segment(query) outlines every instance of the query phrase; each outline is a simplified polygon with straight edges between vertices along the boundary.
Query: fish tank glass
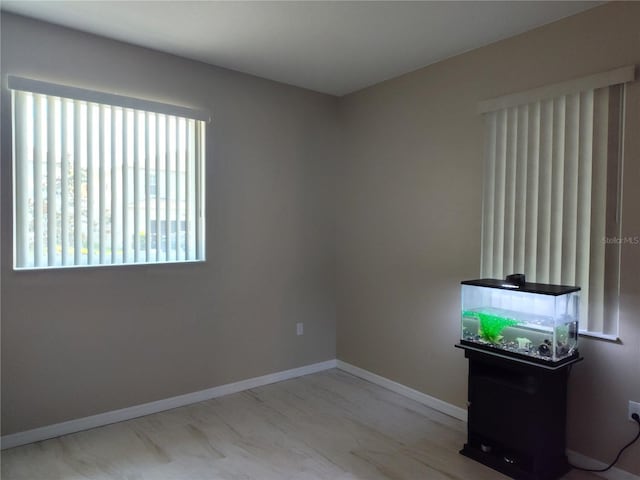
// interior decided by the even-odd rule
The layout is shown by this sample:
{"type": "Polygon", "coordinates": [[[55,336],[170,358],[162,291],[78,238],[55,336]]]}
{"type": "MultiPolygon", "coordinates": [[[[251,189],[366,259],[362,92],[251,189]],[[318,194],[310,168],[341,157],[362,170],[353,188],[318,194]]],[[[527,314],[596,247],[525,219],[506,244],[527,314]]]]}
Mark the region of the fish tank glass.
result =
{"type": "Polygon", "coordinates": [[[537,363],[556,365],[578,357],[579,299],[580,287],[532,283],[524,282],[524,275],[513,275],[504,280],[488,279],[461,281],[462,310],[461,315],[461,345],[472,347],[537,363]],[[519,277],[514,281],[510,281],[511,277],[519,277]]]}

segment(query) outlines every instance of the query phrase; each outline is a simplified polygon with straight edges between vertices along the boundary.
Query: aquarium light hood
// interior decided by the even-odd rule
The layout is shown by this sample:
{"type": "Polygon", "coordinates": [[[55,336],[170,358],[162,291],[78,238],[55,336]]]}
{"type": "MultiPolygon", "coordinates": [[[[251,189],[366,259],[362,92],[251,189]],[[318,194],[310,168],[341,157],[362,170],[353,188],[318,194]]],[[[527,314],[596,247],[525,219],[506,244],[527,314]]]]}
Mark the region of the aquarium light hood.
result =
{"type": "Polygon", "coordinates": [[[482,279],[462,281],[460,284],[509,290],[516,290],[523,292],[546,295],[559,296],[574,292],[580,291],[580,287],[563,285],[545,284],[531,282],[527,282],[523,274],[508,275],[505,279],[482,279]]]}

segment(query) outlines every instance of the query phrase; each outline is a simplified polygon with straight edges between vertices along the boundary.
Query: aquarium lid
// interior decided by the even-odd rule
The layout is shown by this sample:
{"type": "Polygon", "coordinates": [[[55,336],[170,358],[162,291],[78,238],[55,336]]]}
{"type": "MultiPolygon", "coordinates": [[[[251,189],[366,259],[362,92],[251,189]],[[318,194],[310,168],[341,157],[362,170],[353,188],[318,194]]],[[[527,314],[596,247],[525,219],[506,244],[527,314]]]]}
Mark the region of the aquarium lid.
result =
{"type": "Polygon", "coordinates": [[[526,282],[521,285],[510,284],[505,279],[479,279],[475,280],[468,280],[460,282],[463,285],[467,285],[484,287],[500,289],[530,293],[557,296],[579,291],[580,291],[580,287],[572,286],[558,285],[526,282]]]}

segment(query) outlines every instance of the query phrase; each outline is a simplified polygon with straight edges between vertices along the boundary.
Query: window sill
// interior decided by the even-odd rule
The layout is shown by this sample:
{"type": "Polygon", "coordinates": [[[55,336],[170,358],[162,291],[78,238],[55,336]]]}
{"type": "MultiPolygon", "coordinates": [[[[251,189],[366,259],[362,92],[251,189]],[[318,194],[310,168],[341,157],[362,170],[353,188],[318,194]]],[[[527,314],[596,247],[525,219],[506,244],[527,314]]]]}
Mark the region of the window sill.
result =
{"type": "Polygon", "coordinates": [[[621,340],[618,335],[605,334],[600,332],[582,331],[582,330],[578,332],[580,336],[586,337],[613,342],[617,343],[621,340]]]}
{"type": "Polygon", "coordinates": [[[100,270],[117,269],[132,269],[143,267],[151,267],[152,269],[164,266],[170,266],[206,263],[206,259],[196,259],[192,260],[176,260],[157,262],[148,262],[108,264],[65,265],[42,266],[36,267],[13,267],[13,271],[18,273],[27,272],[46,272],[96,269],[100,270]]]}

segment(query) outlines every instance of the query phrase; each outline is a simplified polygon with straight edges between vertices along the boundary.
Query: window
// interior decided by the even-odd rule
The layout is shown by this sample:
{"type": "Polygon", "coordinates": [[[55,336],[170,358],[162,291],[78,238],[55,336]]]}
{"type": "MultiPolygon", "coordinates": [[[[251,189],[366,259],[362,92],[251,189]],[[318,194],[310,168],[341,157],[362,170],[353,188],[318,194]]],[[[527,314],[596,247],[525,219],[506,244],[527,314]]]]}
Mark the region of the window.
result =
{"type": "Polygon", "coordinates": [[[482,102],[480,108],[485,117],[485,178],[483,202],[481,272],[482,277],[501,278],[512,273],[525,273],[528,281],[581,286],[581,331],[607,337],[617,337],[620,247],[620,199],[624,90],[623,82],[633,80],[633,66],[579,80],[482,102]]]}
{"type": "Polygon", "coordinates": [[[110,265],[204,260],[204,164],[206,112],[9,76],[13,104],[14,230],[14,268],[21,269],[90,265],[110,265]]]}

